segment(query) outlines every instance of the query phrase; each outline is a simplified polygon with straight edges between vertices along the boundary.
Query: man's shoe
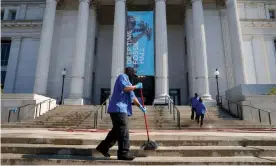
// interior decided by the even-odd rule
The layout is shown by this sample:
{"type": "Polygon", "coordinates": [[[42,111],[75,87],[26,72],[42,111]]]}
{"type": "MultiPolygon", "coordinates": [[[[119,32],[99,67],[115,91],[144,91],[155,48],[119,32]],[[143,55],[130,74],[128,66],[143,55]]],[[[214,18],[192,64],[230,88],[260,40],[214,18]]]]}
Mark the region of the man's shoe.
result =
{"type": "Polygon", "coordinates": [[[106,157],[110,158],[111,155],[107,152],[103,152],[102,150],[97,147],[96,150],[101,153],[104,157],[106,157]]]}
{"type": "Polygon", "coordinates": [[[125,155],[121,156],[118,156],[117,159],[120,160],[134,160],[135,158],[135,156],[131,155],[125,155]]]}

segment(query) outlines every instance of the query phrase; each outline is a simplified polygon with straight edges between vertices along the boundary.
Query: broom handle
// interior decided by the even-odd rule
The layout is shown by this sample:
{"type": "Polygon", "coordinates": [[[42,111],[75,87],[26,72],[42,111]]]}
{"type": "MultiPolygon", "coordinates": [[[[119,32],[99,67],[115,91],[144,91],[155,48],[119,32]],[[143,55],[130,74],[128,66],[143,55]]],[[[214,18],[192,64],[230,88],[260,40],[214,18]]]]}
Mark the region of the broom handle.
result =
{"type": "MultiPolygon", "coordinates": [[[[146,113],[144,113],[144,116],[146,128],[148,140],[149,142],[149,137],[148,126],[146,113]]],[[[144,108],[144,100],[142,88],[140,90],[142,101],[142,105],[144,108]]]]}

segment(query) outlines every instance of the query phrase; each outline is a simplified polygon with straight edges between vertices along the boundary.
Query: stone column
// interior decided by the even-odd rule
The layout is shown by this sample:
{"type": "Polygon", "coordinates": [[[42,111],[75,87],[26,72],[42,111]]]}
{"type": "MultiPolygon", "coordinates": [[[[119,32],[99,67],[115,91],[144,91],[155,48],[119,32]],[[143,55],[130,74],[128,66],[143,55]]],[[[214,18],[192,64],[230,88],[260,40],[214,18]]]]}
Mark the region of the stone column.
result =
{"type": "Polygon", "coordinates": [[[113,38],[112,57],[111,77],[111,95],[113,91],[113,87],[115,83],[116,79],[118,75],[124,73],[124,71],[125,63],[124,65],[125,59],[125,36],[126,16],[126,1],[124,0],[115,0],[115,6],[114,23],[113,38]]]}
{"type": "Polygon", "coordinates": [[[169,93],[168,87],[169,89],[168,77],[168,51],[167,32],[166,11],[166,0],[155,0],[155,30],[157,35],[155,35],[155,49],[156,53],[155,64],[156,68],[155,81],[155,97],[154,104],[164,104],[166,95],[170,94],[169,93]]]}
{"type": "Polygon", "coordinates": [[[85,69],[84,89],[84,98],[89,100],[90,102],[87,104],[91,103],[92,99],[93,73],[94,66],[95,48],[95,42],[96,32],[97,20],[96,10],[94,6],[92,6],[90,10],[89,21],[89,23],[88,28],[89,26],[88,33],[87,48],[85,69]]]}
{"type": "Polygon", "coordinates": [[[17,71],[19,55],[20,53],[21,39],[23,38],[19,37],[14,37],[13,39],[12,37],[10,52],[7,68],[4,91],[6,93],[13,93],[14,91],[15,80],[17,71]]]}
{"type": "Polygon", "coordinates": [[[44,14],[42,29],[41,33],[39,50],[38,54],[35,80],[34,89],[34,93],[36,93],[42,95],[46,95],[47,86],[48,80],[48,76],[50,59],[51,51],[52,41],[54,26],[56,10],[57,0],[46,0],[46,6],[44,14]]]}
{"type": "Polygon", "coordinates": [[[209,93],[208,69],[207,59],[206,40],[205,34],[204,19],[202,0],[193,0],[192,2],[193,22],[194,43],[195,62],[196,72],[196,85],[197,93],[205,100],[211,100],[211,97],[209,93]]]}
{"type": "Polygon", "coordinates": [[[83,95],[83,91],[84,79],[86,55],[87,39],[89,12],[90,0],[78,0],[80,1],[79,5],[78,16],[77,28],[76,37],[76,45],[75,52],[73,56],[72,65],[72,69],[71,84],[69,98],[65,100],[65,104],[71,104],[82,105],[84,104],[83,95]]]}
{"type": "Polygon", "coordinates": [[[238,17],[237,1],[235,0],[227,0],[226,2],[227,14],[229,29],[229,34],[231,42],[231,49],[233,64],[236,66],[232,69],[234,69],[234,73],[235,85],[246,84],[247,82],[247,78],[244,64],[243,55],[244,57],[243,43],[241,30],[240,26],[239,15],[238,17]]]}

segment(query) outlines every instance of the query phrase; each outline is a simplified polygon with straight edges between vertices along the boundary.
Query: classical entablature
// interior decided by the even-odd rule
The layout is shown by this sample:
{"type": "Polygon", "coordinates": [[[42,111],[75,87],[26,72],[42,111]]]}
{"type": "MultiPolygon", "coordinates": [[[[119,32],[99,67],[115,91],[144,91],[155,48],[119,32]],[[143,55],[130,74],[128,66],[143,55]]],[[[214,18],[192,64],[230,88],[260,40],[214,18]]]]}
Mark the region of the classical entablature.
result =
{"type": "Polygon", "coordinates": [[[276,28],[276,21],[265,19],[241,19],[240,22],[241,27],[254,27],[265,28],[267,27],[272,28],[276,28]]]}

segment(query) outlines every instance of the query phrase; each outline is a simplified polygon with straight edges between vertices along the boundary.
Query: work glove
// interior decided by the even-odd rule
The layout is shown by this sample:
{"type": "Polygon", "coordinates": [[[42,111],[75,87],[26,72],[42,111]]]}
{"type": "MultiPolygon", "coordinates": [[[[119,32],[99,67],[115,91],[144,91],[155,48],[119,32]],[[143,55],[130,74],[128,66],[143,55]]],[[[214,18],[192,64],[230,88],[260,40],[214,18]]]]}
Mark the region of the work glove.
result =
{"type": "Polygon", "coordinates": [[[146,113],[146,108],[141,105],[139,106],[141,107],[139,107],[142,112],[145,113],[146,113]]]}
{"type": "Polygon", "coordinates": [[[140,82],[136,85],[136,89],[142,89],[143,88],[143,84],[140,82]]]}

